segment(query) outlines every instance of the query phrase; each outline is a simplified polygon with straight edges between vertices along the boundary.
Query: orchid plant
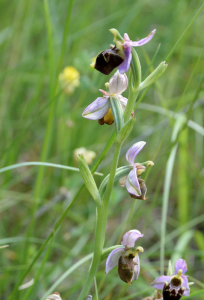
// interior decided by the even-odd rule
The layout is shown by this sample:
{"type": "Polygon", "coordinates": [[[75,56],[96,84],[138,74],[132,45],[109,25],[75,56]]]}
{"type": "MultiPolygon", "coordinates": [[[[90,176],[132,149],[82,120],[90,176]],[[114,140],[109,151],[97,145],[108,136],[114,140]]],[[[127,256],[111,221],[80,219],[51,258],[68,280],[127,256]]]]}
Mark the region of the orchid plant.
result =
{"type": "MultiPolygon", "coordinates": [[[[134,144],[126,153],[126,158],[130,166],[117,168],[122,145],[132,131],[135,120],[134,115],[134,106],[140,90],[150,85],[162,75],[167,66],[164,62],[160,66],[142,82],[141,79],[141,70],[139,58],[133,47],[141,46],[149,42],[154,35],[156,30],[154,30],[145,38],[137,42],[132,42],[126,32],[123,39],[116,29],[109,30],[114,36],[115,46],[111,45],[111,48],[100,53],[92,66],[97,70],[104,74],[109,74],[116,66],[118,69],[106,85],[106,91],[99,90],[104,96],[98,98],[87,107],[82,114],[83,117],[92,120],[97,120],[99,124],[103,125],[105,123],[109,125],[115,123],[116,135],[115,146],[110,173],[103,181],[98,189],[83,157],[78,156],[79,169],[86,185],[97,205],[95,243],[93,260],[83,288],[80,295],[79,300],[84,300],[88,294],[99,265],[104,242],[109,202],[113,185],[116,179],[120,179],[121,186],[126,186],[127,190],[131,197],[138,199],[146,200],[147,187],[144,181],[140,178],[147,166],[152,166],[154,162],[148,161],[142,164],[134,162],[137,155],[142,149],[146,143],[142,141],[134,144]],[[129,95],[128,99],[121,95],[129,86],[129,95]],[[126,73],[128,70],[130,66],[129,81],[126,73]]],[[[143,251],[142,247],[135,248],[134,245],[137,239],[143,236],[138,230],[133,230],[128,232],[123,236],[122,243],[123,247],[118,247],[109,254],[106,264],[106,274],[114,267],[118,264],[118,272],[121,279],[130,284],[139,277],[140,265],[138,253],[143,251]]]]}
{"type": "MultiPolygon", "coordinates": [[[[114,246],[105,250],[105,254],[103,254],[103,250],[105,238],[105,233],[108,214],[109,201],[114,183],[119,179],[121,187],[126,186],[127,191],[131,196],[128,200],[133,201],[131,197],[135,199],[146,200],[147,187],[145,181],[140,178],[148,166],[153,166],[154,162],[148,161],[141,163],[135,162],[136,157],[146,144],[146,141],[140,141],[132,145],[126,153],[126,159],[129,165],[118,168],[118,164],[122,145],[128,137],[133,128],[135,120],[134,115],[134,108],[139,92],[143,89],[149,86],[159,78],[167,68],[167,64],[163,62],[146,78],[142,81],[140,61],[138,56],[133,47],[142,46],[151,41],[156,31],[155,29],[145,38],[138,41],[131,41],[127,33],[124,33],[124,39],[116,29],[109,30],[114,36],[115,45],[111,45],[110,48],[100,53],[92,66],[97,70],[104,74],[108,75],[114,69],[118,67],[118,69],[106,84],[106,90],[99,89],[103,96],[99,97],[88,106],[82,114],[83,117],[92,120],[97,120],[100,125],[106,124],[110,125],[115,124],[115,145],[110,172],[102,182],[99,188],[96,183],[86,160],[82,153],[77,156],[80,173],[88,190],[96,203],[96,218],[95,241],[92,262],[83,287],[78,300],[91,299],[89,292],[92,284],[97,272],[102,256],[107,258],[106,263],[106,275],[115,267],[118,266],[118,272],[120,279],[130,285],[133,281],[137,280],[140,272],[140,266],[139,253],[144,251],[141,246],[135,246],[136,241],[144,235],[137,229],[128,231],[124,234],[120,245],[114,246]],[[129,94],[128,99],[121,95],[129,87],[129,94]],[[126,74],[130,67],[129,80],[126,74]]],[[[152,282],[151,286],[159,290],[163,290],[163,300],[178,300],[184,295],[188,296],[190,291],[188,283],[188,278],[184,275],[188,269],[183,259],[179,259],[175,265],[175,271],[173,275],[169,276],[162,275],[152,282]]],[[[55,293],[46,299],[61,299],[59,294],[55,293]]],[[[161,299],[161,294],[157,290],[153,299],[161,299]]]]}

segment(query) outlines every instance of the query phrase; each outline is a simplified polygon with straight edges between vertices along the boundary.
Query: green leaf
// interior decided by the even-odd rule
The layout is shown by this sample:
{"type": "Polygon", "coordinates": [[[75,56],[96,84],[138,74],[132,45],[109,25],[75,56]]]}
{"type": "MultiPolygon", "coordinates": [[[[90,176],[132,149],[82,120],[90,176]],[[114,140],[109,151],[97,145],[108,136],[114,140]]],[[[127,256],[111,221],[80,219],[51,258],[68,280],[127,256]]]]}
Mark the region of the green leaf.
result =
{"type": "Polygon", "coordinates": [[[96,203],[96,204],[100,206],[102,204],[100,195],[96,184],[92,174],[84,157],[82,154],[77,155],[80,173],[85,184],[88,190],[92,196],[96,203]]]}
{"type": "MultiPolygon", "coordinates": [[[[119,168],[116,170],[115,179],[114,177],[114,182],[125,176],[129,174],[129,173],[132,169],[132,166],[124,166],[119,168]]],[[[99,189],[99,192],[101,196],[102,199],[108,182],[109,180],[110,174],[106,176],[102,182],[99,189]]]]}
{"type": "Polygon", "coordinates": [[[168,63],[167,65],[165,61],[164,61],[159,64],[159,65],[146,79],[139,85],[138,90],[141,90],[149,86],[153,83],[163,74],[166,69],[168,65],[168,63]]]}
{"type": "Polygon", "coordinates": [[[136,119],[134,118],[130,118],[128,122],[127,121],[123,127],[122,127],[117,136],[116,141],[121,144],[125,141],[131,132],[136,119]]]}

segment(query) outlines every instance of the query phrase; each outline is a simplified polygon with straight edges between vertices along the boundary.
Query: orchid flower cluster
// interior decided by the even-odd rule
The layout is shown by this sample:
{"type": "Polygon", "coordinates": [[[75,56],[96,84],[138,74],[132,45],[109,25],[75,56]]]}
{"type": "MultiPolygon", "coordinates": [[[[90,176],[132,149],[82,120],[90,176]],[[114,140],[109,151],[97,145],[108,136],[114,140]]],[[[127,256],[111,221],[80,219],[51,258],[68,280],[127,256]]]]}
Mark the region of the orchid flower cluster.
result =
{"type": "MultiPolygon", "coordinates": [[[[110,125],[115,124],[115,146],[110,173],[102,182],[99,189],[88,166],[88,163],[82,153],[77,155],[79,169],[82,177],[87,188],[96,203],[97,208],[96,219],[95,244],[92,264],[80,295],[79,300],[90,299],[89,291],[100,263],[101,255],[98,254],[103,252],[103,247],[105,236],[106,221],[108,216],[108,205],[113,185],[116,180],[119,180],[121,187],[125,187],[131,198],[142,200],[146,200],[147,188],[145,181],[141,177],[147,167],[151,167],[155,164],[149,160],[142,163],[135,162],[136,157],[146,144],[145,140],[134,143],[126,153],[126,159],[129,165],[118,168],[118,162],[122,145],[128,137],[133,128],[135,120],[134,115],[134,108],[137,97],[140,91],[150,85],[160,77],[167,68],[167,64],[163,61],[143,82],[142,79],[139,58],[133,47],[142,46],[151,41],[156,31],[155,29],[146,37],[138,41],[131,41],[127,33],[124,33],[124,39],[116,29],[109,30],[114,36],[115,45],[111,45],[109,49],[103,51],[97,56],[96,61],[92,66],[103,74],[108,75],[116,68],[119,68],[105,85],[106,89],[100,89],[102,96],[98,98],[94,101],[83,111],[82,116],[90,120],[97,120],[100,125],[110,125]],[[125,98],[122,94],[129,87],[129,98],[125,98]],[[129,70],[129,81],[126,74],[129,70]]],[[[107,275],[113,268],[117,266],[120,279],[130,285],[139,278],[140,266],[139,253],[145,252],[142,246],[135,246],[138,239],[144,236],[139,230],[133,229],[124,234],[121,242],[122,246],[116,246],[105,251],[107,259],[105,271],[107,275]]],[[[187,267],[186,262],[182,259],[178,259],[175,265],[175,270],[174,274],[166,276],[162,275],[152,282],[151,286],[156,289],[154,299],[173,300],[178,300],[184,295],[189,295],[190,290],[187,276],[183,275],[187,272],[187,267]],[[158,290],[162,290],[162,294],[158,290]]],[[[60,299],[58,293],[47,299],[60,299]]]]}

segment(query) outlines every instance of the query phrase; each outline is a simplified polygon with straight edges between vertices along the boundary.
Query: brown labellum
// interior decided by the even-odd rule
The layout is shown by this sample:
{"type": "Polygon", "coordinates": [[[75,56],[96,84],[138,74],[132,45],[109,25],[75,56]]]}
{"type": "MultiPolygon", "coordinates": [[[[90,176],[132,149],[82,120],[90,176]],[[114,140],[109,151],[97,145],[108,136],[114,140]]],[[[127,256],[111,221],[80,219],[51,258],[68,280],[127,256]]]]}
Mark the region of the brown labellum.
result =
{"type": "Polygon", "coordinates": [[[137,199],[142,200],[146,200],[147,198],[146,199],[147,188],[145,184],[145,181],[143,179],[139,178],[138,179],[140,185],[141,195],[139,196],[137,196],[130,194],[131,197],[137,199]]]}
{"type": "Polygon", "coordinates": [[[129,285],[132,284],[132,280],[133,276],[134,268],[136,264],[137,263],[133,261],[134,256],[133,255],[129,255],[128,257],[121,256],[119,259],[118,266],[118,273],[120,277],[121,280],[129,284],[129,285]]]}
{"type": "Polygon", "coordinates": [[[165,284],[163,290],[163,300],[178,300],[183,296],[185,289],[181,287],[179,289],[171,288],[173,287],[169,285],[171,284],[165,284]]]}
{"type": "Polygon", "coordinates": [[[109,75],[113,69],[119,66],[124,60],[121,56],[118,55],[118,51],[116,47],[111,48],[113,49],[108,49],[102,52],[97,56],[94,68],[102,73],[106,75],[109,75]]]}
{"type": "Polygon", "coordinates": [[[98,120],[98,122],[100,125],[104,125],[104,123],[109,125],[113,124],[114,121],[112,113],[110,107],[106,115],[102,118],[98,120]]]}

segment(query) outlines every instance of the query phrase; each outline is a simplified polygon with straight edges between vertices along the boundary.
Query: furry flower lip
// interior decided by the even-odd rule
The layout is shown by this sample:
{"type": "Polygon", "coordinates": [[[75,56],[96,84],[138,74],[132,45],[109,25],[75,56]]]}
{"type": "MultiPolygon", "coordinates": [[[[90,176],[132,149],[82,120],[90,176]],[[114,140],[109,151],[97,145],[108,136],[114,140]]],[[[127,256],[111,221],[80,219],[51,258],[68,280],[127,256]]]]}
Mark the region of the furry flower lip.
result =
{"type": "Polygon", "coordinates": [[[110,74],[113,69],[117,67],[118,67],[120,73],[122,74],[128,71],[132,57],[131,51],[131,47],[135,47],[142,46],[149,42],[153,37],[156,31],[156,29],[150,32],[150,34],[146,37],[138,41],[131,41],[127,33],[124,34],[124,38],[121,37],[119,33],[116,29],[110,29],[110,32],[114,35],[114,39],[115,45],[110,45],[110,49],[108,49],[102,52],[97,56],[95,64],[91,64],[91,66],[95,68],[97,70],[106,75],[110,74]]]}
{"type": "Polygon", "coordinates": [[[175,266],[175,271],[173,275],[169,276],[162,275],[152,282],[151,285],[152,286],[157,289],[162,290],[163,290],[163,300],[179,300],[183,295],[185,296],[189,296],[190,292],[190,290],[187,276],[183,275],[187,272],[187,265],[185,261],[185,260],[181,259],[181,258],[176,261],[175,266]]]}
{"type": "Polygon", "coordinates": [[[142,247],[140,246],[136,248],[135,246],[135,242],[136,242],[138,238],[143,237],[143,235],[140,231],[136,230],[130,230],[124,234],[121,243],[124,246],[115,249],[110,253],[106,261],[106,274],[108,274],[111,269],[118,265],[118,273],[120,277],[121,280],[131,285],[133,280],[137,280],[139,275],[140,269],[140,264],[139,257],[138,253],[144,251],[142,247]]]}
{"type": "Polygon", "coordinates": [[[127,89],[128,85],[128,79],[126,75],[127,74],[121,74],[117,71],[110,79],[109,83],[108,84],[109,90],[108,92],[100,89],[99,91],[104,95],[103,97],[99,97],[92,103],[86,108],[82,114],[82,116],[91,120],[98,120],[99,124],[102,125],[105,123],[109,125],[110,125],[114,122],[110,106],[109,100],[110,96],[115,96],[120,102],[122,106],[122,107],[124,111],[128,100],[124,97],[121,94],[127,89]]]}
{"type": "Polygon", "coordinates": [[[112,70],[120,65],[124,60],[118,53],[119,52],[117,48],[114,46],[110,48],[112,49],[108,49],[102,52],[97,56],[95,64],[91,64],[95,69],[106,75],[109,75],[112,71],[112,70]]]}
{"type": "Polygon", "coordinates": [[[155,164],[151,161],[148,161],[142,164],[138,163],[134,163],[134,161],[137,155],[142,149],[145,146],[146,142],[142,141],[141,140],[140,142],[133,144],[128,151],[127,150],[126,157],[127,161],[131,164],[132,168],[132,169],[128,175],[120,179],[120,184],[122,187],[126,186],[126,188],[131,197],[136,199],[145,200],[147,199],[146,196],[147,189],[145,183],[145,181],[140,178],[141,174],[146,171],[146,166],[152,166],[155,164]]]}

